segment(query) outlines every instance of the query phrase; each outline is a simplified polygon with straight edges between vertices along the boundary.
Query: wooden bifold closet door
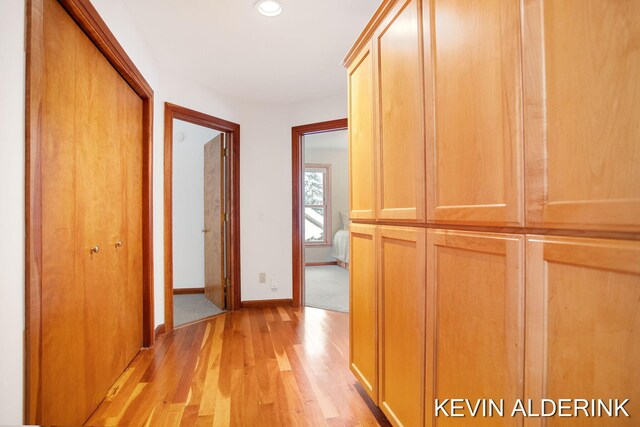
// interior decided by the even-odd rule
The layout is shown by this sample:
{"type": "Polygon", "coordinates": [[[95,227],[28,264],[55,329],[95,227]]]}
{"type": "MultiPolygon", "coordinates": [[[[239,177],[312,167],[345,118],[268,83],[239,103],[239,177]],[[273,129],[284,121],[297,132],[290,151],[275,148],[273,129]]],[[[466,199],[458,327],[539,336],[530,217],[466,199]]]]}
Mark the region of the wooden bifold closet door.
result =
{"type": "Polygon", "coordinates": [[[81,425],[104,398],[108,390],[142,346],[142,101],[56,0],[45,0],[44,5],[44,59],[41,163],[42,177],[42,286],[41,423],[59,425],[81,425]]]}

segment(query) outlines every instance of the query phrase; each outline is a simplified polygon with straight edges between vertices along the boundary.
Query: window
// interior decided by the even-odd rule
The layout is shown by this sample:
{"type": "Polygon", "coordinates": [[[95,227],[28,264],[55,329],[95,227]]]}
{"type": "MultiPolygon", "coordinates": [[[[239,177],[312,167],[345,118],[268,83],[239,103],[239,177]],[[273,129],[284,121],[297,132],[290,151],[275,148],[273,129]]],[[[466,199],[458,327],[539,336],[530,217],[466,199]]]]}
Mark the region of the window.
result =
{"type": "Polygon", "coordinates": [[[331,166],[318,164],[305,164],[304,181],[304,223],[305,245],[330,245],[332,237],[331,228],[330,178],[331,166]]]}

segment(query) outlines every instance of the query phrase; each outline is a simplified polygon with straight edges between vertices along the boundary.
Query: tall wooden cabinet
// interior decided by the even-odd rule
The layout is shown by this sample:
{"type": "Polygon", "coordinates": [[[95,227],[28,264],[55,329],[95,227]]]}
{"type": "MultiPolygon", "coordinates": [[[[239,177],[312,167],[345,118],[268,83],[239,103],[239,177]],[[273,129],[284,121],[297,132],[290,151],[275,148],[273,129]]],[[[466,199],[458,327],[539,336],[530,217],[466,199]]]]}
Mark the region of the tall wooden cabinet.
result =
{"type": "MultiPolygon", "coordinates": [[[[601,1],[499,0],[472,2],[461,0],[384,0],[345,60],[349,77],[352,247],[351,280],[352,370],[394,426],[445,425],[455,419],[435,415],[435,399],[503,399],[509,411],[517,399],[640,399],[635,363],[640,357],[640,77],[640,1],[601,1]]],[[[472,425],[576,425],[574,419],[574,418],[474,417],[472,425]]],[[[634,418],[592,419],[598,425],[632,425],[634,418]]],[[[631,411],[640,412],[638,403],[630,403],[631,411]]]]}

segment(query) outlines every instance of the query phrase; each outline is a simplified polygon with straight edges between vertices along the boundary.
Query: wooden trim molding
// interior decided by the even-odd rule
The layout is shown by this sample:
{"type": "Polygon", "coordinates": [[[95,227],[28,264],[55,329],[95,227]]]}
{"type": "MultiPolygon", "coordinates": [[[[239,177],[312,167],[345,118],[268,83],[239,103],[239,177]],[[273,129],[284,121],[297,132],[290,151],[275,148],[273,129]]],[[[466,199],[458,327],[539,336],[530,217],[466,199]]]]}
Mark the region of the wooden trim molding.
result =
{"type": "Polygon", "coordinates": [[[370,41],[375,31],[386,16],[388,11],[393,7],[397,0],[383,0],[382,2],[360,35],[350,49],[341,63],[345,68],[349,68],[351,64],[365,45],[370,41]]]}
{"type": "Polygon", "coordinates": [[[302,183],[304,167],[303,160],[303,136],[318,133],[340,130],[345,130],[349,127],[347,118],[298,126],[292,128],[292,236],[292,264],[293,280],[292,284],[293,306],[296,307],[302,305],[304,287],[302,286],[304,279],[304,246],[302,243],[302,229],[303,225],[302,218],[302,195],[303,183],[302,183]]]}
{"type": "Polygon", "coordinates": [[[293,303],[292,299],[275,299],[271,300],[259,300],[241,301],[241,308],[245,309],[246,308],[258,308],[281,307],[291,307],[293,303]]]}
{"type": "Polygon", "coordinates": [[[154,333],[155,340],[157,340],[161,335],[165,334],[165,329],[164,324],[160,324],[155,328],[154,333]]]}
{"type": "Polygon", "coordinates": [[[239,309],[241,305],[240,264],[240,125],[235,123],[167,102],[165,106],[164,117],[164,249],[165,311],[165,329],[168,333],[174,330],[173,311],[173,204],[173,120],[177,119],[223,132],[230,136],[227,154],[230,158],[229,163],[230,198],[229,227],[230,246],[228,264],[230,275],[230,283],[227,309],[231,311],[239,309]]]}
{"type": "Polygon", "coordinates": [[[179,295],[198,294],[204,294],[204,288],[174,288],[173,291],[173,295],[179,295]]]}
{"type": "MultiPolygon", "coordinates": [[[[26,230],[25,249],[25,310],[26,320],[25,343],[25,396],[24,419],[27,424],[40,424],[42,410],[41,379],[42,324],[41,309],[41,256],[42,252],[41,167],[42,104],[44,71],[43,0],[27,0],[26,9],[26,76],[25,167],[25,226],[26,230]]],[[[154,343],[153,276],[153,211],[152,186],[153,91],[89,0],[57,0],[115,69],[132,88],[143,102],[143,180],[142,197],[143,281],[142,285],[143,297],[143,346],[148,347],[154,343]]]]}

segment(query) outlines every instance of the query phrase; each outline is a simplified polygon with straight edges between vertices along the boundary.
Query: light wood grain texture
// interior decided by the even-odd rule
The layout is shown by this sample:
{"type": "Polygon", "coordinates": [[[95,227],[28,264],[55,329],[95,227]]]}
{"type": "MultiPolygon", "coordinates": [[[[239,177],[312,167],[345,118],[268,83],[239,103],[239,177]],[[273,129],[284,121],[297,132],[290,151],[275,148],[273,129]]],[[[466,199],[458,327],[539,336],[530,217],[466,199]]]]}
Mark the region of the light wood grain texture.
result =
{"type": "Polygon", "coordinates": [[[380,287],[379,356],[379,401],[380,407],[394,425],[403,426],[423,425],[424,384],[425,306],[425,265],[426,233],[424,229],[400,227],[379,227],[377,255],[378,261],[378,282],[380,287]]]}
{"type": "MultiPolygon", "coordinates": [[[[435,399],[443,400],[457,396],[475,401],[479,399],[505,400],[507,407],[523,397],[524,365],[524,236],[486,233],[473,233],[443,230],[429,230],[427,236],[427,336],[425,426],[439,425],[449,420],[435,417],[435,399]]],[[[522,425],[522,417],[489,418],[475,417],[472,425],[522,425]]]]}
{"type": "Polygon", "coordinates": [[[628,0],[611,3],[594,1],[578,2],[543,2],[539,0],[526,0],[525,4],[523,40],[524,46],[525,128],[527,167],[527,224],[531,226],[597,230],[636,231],[640,229],[640,146],[640,82],[637,77],[640,73],[640,2],[628,0]]]}
{"type": "Polygon", "coordinates": [[[391,10],[374,37],[375,79],[376,125],[379,133],[377,148],[377,217],[380,219],[421,222],[425,221],[425,164],[423,76],[421,0],[406,0],[398,2],[391,10]]]}
{"type": "Polygon", "coordinates": [[[376,227],[371,225],[352,224],[350,228],[350,259],[355,267],[350,269],[349,286],[350,296],[349,300],[350,326],[350,368],[365,390],[374,402],[378,403],[378,290],[376,274],[377,267],[376,248],[376,227]]]}
{"type": "Polygon", "coordinates": [[[214,304],[221,309],[225,309],[224,284],[224,261],[222,252],[223,248],[222,235],[223,231],[222,214],[222,146],[222,133],[204,145],[204,237],[204,258],[205,296],[214,304]]]}
{"type": "Polygon", "coordinates": [[[427,193],[428,221],[439,223],[481,225],[524,225],[522,92],[520,50],[520,11],[518,2],[499,0],[476,2],[465,0],[433,0],[430,7],[423,7],[425,33],[425,58],[427,146],[427,193]],[[434,90],[430,90],[432,81],[434,90]]]}
{"type": "Polygon", "coordinates": [[[142,230],[142,189],[143,103],[57,1],[46,0],[44,4],[45,60],[43,134],[45,148],[43,152],[43,227],[42,350],[41,356],[42,386],[41,416],[44,423],[70,425],[83,423],[101,401],[109,388],[142,346],[142,277],[143,273],[142,230]],[[133,239],[130,249],[127,243],[129,235],[133,239]],[[90,251],[93,247],[99,247],[97,254],[90,251]],[[115,246],[119,240],[128,246],[115,246]]]}
{"type": "Polygon", "coordinates": [[[349,162],[350,184],[350,218],[355,219],[374,219],[376,206],[375,201],[375,184],[376,180],[375,167],[375,153],[377,141],[374,123],[374,101],[373,96],[374,86],[372,42],[368,42],[348,71],[349,92],[348,99],[350,123],[349,130],[349,162]]]}
{"type": "MultiPolygon", "coordinates": [[[[640,243],[599,239],[564,238],[543,236],[528,236],[527,241],[527,267],[526,290],[527,295],[526,348],[526,397],[538,402],[542,398],[556,399],[575,396],[585,399],[631,399],[625,409],[633,416],[614,418],[582,418],[580,425],[600,425],[630,426],[638,423],[634,416],[640,409],[640,373],[637,368],[637,362],[640,358],[640,317],[637,312],[640,299],[640,243]]],[[[547,425],[575,425],[570,417],[547,419],[547,425]]],[[[541,426],[539,419],[529,419],[527,425],[541,426]]]]}
{"type": "MultiPolygon", "coordinates": [[[[121,304],[121,310],[100,321],[109,324],[106,340],[110,341],[114,330],[127,329],[118,347],[109,349],[113,352],[113,366],[136,354],[140,347],[140,335],[145,346],[153,343],[152,305],[153,260],[152,247],[151,143],[153,106],[153,91],[88,0],[28,0],[26,7],[27,22],[26,149],[26,324],[25,421],[34,424],[42,423],[44,413],[65,419],[77,418],[95,401],[94,385],[104,382],[110,371],[89,374],[98,377],[96,384],[87,379],[93,361],[82,352],[97,338],[88,335],[93,323],[86,314],[105,289],[92,294],[93,288],[119,279],[114,292],[109,295],[108,304],[121,304]],[[87,254],[80,241],[87,236],[91,224],[100,224],[93,230],[101,240],[131,233],[132,251],[122,249],[116,254],[114,243],[100,262],[86,263],[83,259],[87,254]],[[75,185],[82,179],[95,184],[105,183],[104,192],[113,202],[103,207],[104,221],[95,219],[96,206],[105,203],[93,200],[86,204],[88,216],[83,216],[84,198],[92,199],[97,193],[82,194],[86,184],[75,185]],[[105,114],[109,120],[116,114],[123,126],[115,130],[113,121],[89,120],[110,137],[106,145],[104,139],[76,141],[96,131],[81,128],[91,114],[105,114]],[[92,168],[82,164],[88,154],[93,162],[102,155],[109,157],[109,162],[92,168]],[[105,83],[112,85],[101,102],[112,102],[111,109],[100,105],[105,83]],[[70,393],[78,393],[78,399],[70,404],[60,399],[70,393]],[[106,169],[118,177],[113,183],[100,175],[106,169]],[[102,270],[106,264],[106,275],[94,275],[93,269],[102,270]],[[120,274],[127,264],[131,270],[126,278],[120,274]],[[83,178],[80,168],[91,169],[92,173],[83,178]],[[87,83],[87,75],[94,71],[94,81],[87,83]],[[126,181],[127,191],[115,191],[126,181]],[[81,281],[98,276],[101,282],[81,281]],[[125,145],[138,156],[123,151],[125,145]],[[96,106],[96,111],[86,110],[89,105],[96,106]],[[64,377],[67,372],[79,381],[64,377]],[[88,383],[91,388],[83,394],[83,389],[88,383]],[[66,385],[79,390],[67,390],[66,385]],[[105,153],[95,155],[101,148],[105,153]],[[128,203],[138,204],[123,208],[128,203]]],[[[101,331],[96,330],[89,333],[99,335],[101,331]]]]}
{"type": "Polygon", "coordinates": [[[157,425],[285,426],[296,425],[330,426],[351,425],[365,426],[390,425],[379,410],[375,408],[348,368],[348,315],[311,308],[270,307],[236,311],[162,335],[154,348],[140,353],[108,393],[105,400],[88,421],[87,426],[118,425],[122,426],[157,425]]]}

